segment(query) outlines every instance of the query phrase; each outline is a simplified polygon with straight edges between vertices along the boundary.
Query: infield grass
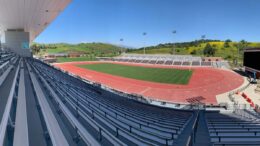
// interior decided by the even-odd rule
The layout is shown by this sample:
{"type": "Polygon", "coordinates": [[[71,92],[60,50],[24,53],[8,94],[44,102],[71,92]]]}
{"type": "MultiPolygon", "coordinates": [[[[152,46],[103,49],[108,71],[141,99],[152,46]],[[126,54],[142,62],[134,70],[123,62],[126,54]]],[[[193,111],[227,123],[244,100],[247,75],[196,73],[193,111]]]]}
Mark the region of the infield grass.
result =
{"type": "Polygon", "coordinates": [[[135,79],[154,82],[172,84],[179,84],[183,85],[188,84],[193,72],[192,70],[185,69],[155,68],[136,66],[132,66],[116,64],[108,63],[100,63],[96,64],[78,65],[78,66],[82,68],[83,68],[113,75],[118,76],[135,79]]]}

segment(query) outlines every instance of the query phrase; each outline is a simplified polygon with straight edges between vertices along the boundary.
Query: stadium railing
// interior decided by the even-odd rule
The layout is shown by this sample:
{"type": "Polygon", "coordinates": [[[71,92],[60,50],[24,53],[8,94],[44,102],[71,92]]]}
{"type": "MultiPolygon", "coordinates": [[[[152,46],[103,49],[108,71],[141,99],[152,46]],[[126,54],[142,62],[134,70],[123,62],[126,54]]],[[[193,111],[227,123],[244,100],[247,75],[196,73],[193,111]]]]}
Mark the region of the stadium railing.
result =
{"type": "Polygon", "coordinates": [[[202,111],[199,110],[197,111],[196,112],[195,122],[193,123],[191,132],[189,137],[188,138],[186,145],[187,146],[193,146],[196,141],[195,142],[196,136],[198,125],[200,113],[202,111]]]}

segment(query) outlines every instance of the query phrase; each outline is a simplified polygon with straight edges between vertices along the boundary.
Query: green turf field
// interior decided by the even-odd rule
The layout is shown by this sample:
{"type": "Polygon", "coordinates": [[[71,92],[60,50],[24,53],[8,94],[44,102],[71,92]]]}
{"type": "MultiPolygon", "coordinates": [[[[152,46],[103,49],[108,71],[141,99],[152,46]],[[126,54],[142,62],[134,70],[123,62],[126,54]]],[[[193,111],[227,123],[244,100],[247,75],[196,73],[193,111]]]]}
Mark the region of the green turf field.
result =
{"type": "Polygon", "coordinates": [[[115,64],[107,63],[102,63],[98,64],[78,65],[79,67],[104,73],[130,78],[147,81],[163,83],[174,84],[180,84],[185,85],[183,84],[188,84],[191,76],[192,76],[192,70],[168,69],[170,68],[152,68],[135,66],[131,66],[115,64]]]}

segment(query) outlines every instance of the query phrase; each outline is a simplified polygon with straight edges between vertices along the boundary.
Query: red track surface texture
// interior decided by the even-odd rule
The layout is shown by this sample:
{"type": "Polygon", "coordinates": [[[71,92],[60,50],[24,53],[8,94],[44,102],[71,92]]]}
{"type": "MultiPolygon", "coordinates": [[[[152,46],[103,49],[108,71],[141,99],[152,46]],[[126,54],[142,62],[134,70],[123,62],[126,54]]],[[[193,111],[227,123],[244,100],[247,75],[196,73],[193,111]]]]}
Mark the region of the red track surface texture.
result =
{"type": "MultiPolygon", "coordinates": [[[[208,104],[217,104],[216,95],[218,95],[232,90],[242,85],[244,80],[241,76],[233,72],[209,67],[198,67],[190,68],[193,70],[193,74],[188,85],[182,85],[164,84],[151,82],[132,79],[116,76],[111,75],[77,67],[76,65],[83,64],[87,64],[100,63],[102,62],[75,62],[73,63],[68,63],[54,64],[54,66],[58,67],[73,74],[78,75],[85,79],[93,81],[98,82],[107,86],[114,89],[129,93],[134,93],[143,95],[152,99],[177,103],[188,103],[189,99],[195,99],[198,97],[202,97],[206,99],[199,101],[208,104]]],[[[176,68],[178,67],[173,67],[158,65],[133,64],[127,63],[120,63],[118,64],[134,65],[152,67],[176,68]]],[[[183,68],[182,66],[177,68],[183,68]]]]}

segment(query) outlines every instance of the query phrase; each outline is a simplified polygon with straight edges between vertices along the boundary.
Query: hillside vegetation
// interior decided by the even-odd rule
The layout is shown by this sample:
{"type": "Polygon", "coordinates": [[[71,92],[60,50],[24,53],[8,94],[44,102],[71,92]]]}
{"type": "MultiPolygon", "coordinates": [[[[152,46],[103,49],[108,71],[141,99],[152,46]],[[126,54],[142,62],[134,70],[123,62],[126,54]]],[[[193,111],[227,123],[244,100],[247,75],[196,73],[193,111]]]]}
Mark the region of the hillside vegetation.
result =
{"type": "Polygon", "coordinates": [[[115,56],[119,55],[123,48],[111,44],[99,43],[89,43],[71,44],[62,43],[54,44],[38,44],[36,43],[31,46],[32,49],[34,54],[41,56],[45,54],[60,53],[81,53],[86,55],[87,56],[95,57],[96,56],[101,56],[99,57],[106,56],[115,56]]]}

